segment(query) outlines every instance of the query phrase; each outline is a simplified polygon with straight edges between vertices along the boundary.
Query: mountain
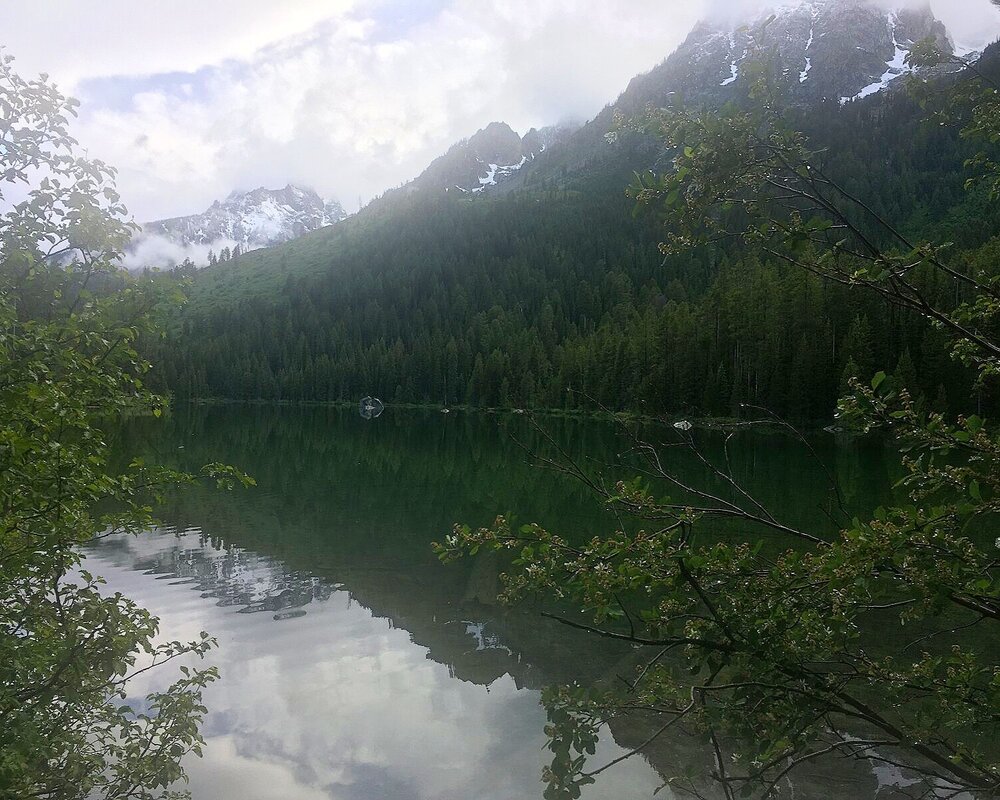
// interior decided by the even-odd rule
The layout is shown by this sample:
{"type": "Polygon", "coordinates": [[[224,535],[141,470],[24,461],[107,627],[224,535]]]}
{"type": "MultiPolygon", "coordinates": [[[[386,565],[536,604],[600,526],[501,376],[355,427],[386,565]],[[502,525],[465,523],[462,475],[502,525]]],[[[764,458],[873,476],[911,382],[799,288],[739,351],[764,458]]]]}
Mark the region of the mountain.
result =
{"type": "Polygon", "coordinates": [[[687,100],[725,102],[746,79],[744,64],[758,52],[773,57],[772,69],[789,102],[848,101],[863,98],[894,85],[897,79],[911,70],[904,60],[910,46],[931,36],[948,55],[955,51],[944,25],[934,17],[929,4],[889,11],[865,0],[815,0],[778,7],[735,29],[708,22],[699,24],[675,53],[658,69],[635,81],[630,93],[638,94],[665,78],[675,83],[675,87],[687,100]]]}
{"type": "MultiPolygon", "coordinates": [[[[957,51],[944,25],[935,18],[928,3],[892,10],[873,0],[803,0],[766,9],[753,19],[737,19],[728,24],[709,20],[698,23],[679,47],[652,70],[632,79],[622,94],[585,125],[562,139],[528,170],[521,170],[504,188],[564,188],[574,184],[575,176],[589,182],[596,174],[611,171],[620,176],[652,166],[658,154],[634,140],[609,146],[606,134],[614,128],[616,114],[628,118],[642,113],[648,106],[663,107],[679,101],[686,105],[719,108],[728,102],[744,102],[749,88],[748,61],[754,58],[769,58],[774,86],[789,107],[812,111],[830,105],[843,105],[904,86],[900,78],[912,71],[904,59],[911,44],[932,36],[947,54],[957,51]]],[[[935,69],[936,75],[959,69],[954,65],[935,69]]],[[[961,55],[973,59],[980,54],[966,52],[961,55]]]]}
{"type": "MultiPolygon", "coordinates": [[[[991,262],[989,237],[1000,231],[998,212],[983,195],[965,191],[965,163],[976,147],[950,126],[924,125],[924,111],[885,74],[907,42],[924,34],[948,36],[925,10],[891,13],[851,0],[829,0],[783,8],[775,16],[727,29],[703,23],[659,67],[632,80],[620,97],[584,126],[541,143],[498,122],[455,146],[406,188],[385,194],[349,220],[197,273],[173,334],[150,359],[161,366],[159,382],[179,397],[327,401],[377,395],[388,401],[550,408],[606,407],[651,413],[734,415],[747,402],[799,420],[829,418],[848,369],[871,375],[878,367],[917,375],[910,385],[939,407],[961,410],[971,391],[969,376],[946,355],[940,334],[904,314],[887,314],[880,300],[841,288],[730,242],[663,258],[656,246],[663,233],[651,220],[634,217],[624,190],[638,170],[670,167],[658,142],[633,135],[608,141],[616,110],[627,115],[670,102],[673,92],[710,109],[726,102],[746,103],[748,84],[740,39],[749,29],[775,50],[776,77],[788,88],[787,118],[823,153],[825,172],[913,240],[953,241],[955,258],[970,270],[991,262]]],[[[993,79],[1000,71],[996,47],[986,50],[977,67],[993,79]]]]}
{"type": "Polygon", "coordinates": [[[203,263],[208,248],[234,247],[238,243],[244,252],[289,241],[308,232],[342,221],[348,216],[337,200],[324,201],[314,190],[290,184],[281,189],[258,188],[248,192],[233,191],[223,202],[215,201],[204,213],[155,221],[145,224],[130,246],[132,262],[145,260],[142,266],[162,266],[170,261],[179,262],[178,254],[199,254],[203,263]]]}
{"type": "MultiPolygon", "coordinates": [[[[585,126],[563,125],[529,130],[522,138],[504,122],[496,121],[454,145],[403,190],[441,191],[477,195],[502,185],[505,191],[526,187],[563,185],[577,173],[594,174],[603,163],[624,175],[655,157],[634,141],[627,146],[636,152],[621,153],[605,141],[616,111],[630,117],[650,105],[663,105],[680,96],[687,102],[715,106],[745,96],[747,88],[746,63],[758,53],[770,54],[775,75],[790,103],[811,107],[827,102],[846,103],[898,86],[897,79],[911,71],[904,59],[910,44],[932,36],[948,54],[955,48],[943,24],[935,18],[928,4],[889,11],[867,0],[807,0],[780,6],[731,25],[708,21],[697,24],[680,47],[652,71],[633,79],[618,100],[585,126]]],[[[177,246],[199,254],[203,263],[209,246],[240,246],[244,250],[273,246],[347,217],[337,201],[324,202],[314,191],[289,185],[280,190],[257,189],[246,193],[235,192],[203,213],[148,223],[133,243],[131,261],[148,263],[179,262],[177,246]]]]}
{"type": "Polygon", "coordinates": [[[437,159],[412,183],[412,187],[477,194],[497,185],[528,164],[555,142],[563,140],[574,130],[568,126],[553,126],[540,129],[531,128],[522,138],[504,122],[493,122],[469,138],[454,145],[442,156],[437,159]]]}

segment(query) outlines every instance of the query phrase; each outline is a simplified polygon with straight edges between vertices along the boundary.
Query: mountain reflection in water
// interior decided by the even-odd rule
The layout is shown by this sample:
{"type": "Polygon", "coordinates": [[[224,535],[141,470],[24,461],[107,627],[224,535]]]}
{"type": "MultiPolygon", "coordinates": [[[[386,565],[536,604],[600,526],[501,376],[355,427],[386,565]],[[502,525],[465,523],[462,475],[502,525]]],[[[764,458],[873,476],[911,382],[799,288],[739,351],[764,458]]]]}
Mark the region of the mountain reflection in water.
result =
{"type": "MultiPolygon", "coordinates": [[[[503,563],[490,553],[445,568],[429,549],[457,521],[487,525],[497,514],[517,510],[520,521],[537,521],[571,537],[588,537],[617,524],[578,484],[526,464],[523,450],[510,437],[541,447],[525,420],[461,414],[444,415],[388,410],[379,421],[366,422],[350,409],[184,408],[164,421],[136,420],[115,433],[122,456],[190,468],[212,460],[235,464],[257,478],[258,488],[230,493],[191,488],[171,497],[161,529],[139,538],[109,537],[90,548],[90,568],[106,577],[110,588],[130,596],[160,616],[163,636],[186,640],[206,629],[221,643],[211,658],[223,676],[206,694],[206,758],[188,762],[194,800],[325,798],[336,800],[540,798],[540,773],[547,760],[540,689],[555,682],[598,684],[633,674],[641,654],[627,645],[594,637],[540,617],[535,608],[499,608],[495,602],[503,563]]],[[[828,526],[822,506],[829,500],[823,472],[787,437],[749,433],[732,448],[734,469],[789,520],[828,526]]],[[[650,798],[663,781],[656,769],[688,764],[707,777],[712,762],[695,738],[678,734],[605,773],[585,797],[650,798]]],[[[855,443],[837,447],[829,436],[816,444],[837,471],[850,505],[863,512],[888,494],[891,481],[880,447],[855,443]]],[[[571,452],[611,460],[621,446],[611,425],[553,419],[546,427],[571,452]]],[[[873,797],[878,778],[842,767],[802,778],[797,798],[873,797]]],[[[651,723],[638,718],[616,722],[602,741],[595,765],[643,742],[651,723]]],[[[133,692],[142,695],[170,674],[155,672],[133,692]]]]}

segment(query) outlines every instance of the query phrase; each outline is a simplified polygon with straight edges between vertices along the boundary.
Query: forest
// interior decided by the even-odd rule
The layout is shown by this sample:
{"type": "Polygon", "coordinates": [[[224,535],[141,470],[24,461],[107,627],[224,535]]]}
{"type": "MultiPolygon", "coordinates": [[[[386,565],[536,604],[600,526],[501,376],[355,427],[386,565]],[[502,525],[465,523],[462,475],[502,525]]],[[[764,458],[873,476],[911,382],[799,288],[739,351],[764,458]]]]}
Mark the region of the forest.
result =
{"type": "MultiPolygon", "coordinates": [[[[374,393],[390,402],[516,408],[627,410],[652,414],[739,417],[745,403],[800,421],[828,421],[849,377],[873,374],[876,365],[889,365],[920,397],[942,409],[988,408],[992,398],[972,389],[972,377],[945,355],[943,339],[914,317],[750,251],[738,243],[700,248],[665,259],[656,248],[661,229],[649,215],[635,216],[626,190],[638,169],[660,165],[663,156],[644,141],[625,140],[596,157],[558,156],[511,192],[476,199],[404,187],[376,200],[351,220],[275,248],[251,252],[198,271],[182,266],[159,280],[182,280],[187,306],[166,321],[167,337],[149,344],[158,387],[181,399],[341,402],[374,393]]],[[[918,103],[901,90],[844,108],[826,106],[793,116],[829,173],[903,231],[952,244],[952,250],[969,267],[987,268],[1000,244],[991,236],[997,212],[984,191],[965,192],[967,146],[954,127],[928,123],[918,103]]],[[[927,293],[955,292],[928,279],[927,293]]]]}

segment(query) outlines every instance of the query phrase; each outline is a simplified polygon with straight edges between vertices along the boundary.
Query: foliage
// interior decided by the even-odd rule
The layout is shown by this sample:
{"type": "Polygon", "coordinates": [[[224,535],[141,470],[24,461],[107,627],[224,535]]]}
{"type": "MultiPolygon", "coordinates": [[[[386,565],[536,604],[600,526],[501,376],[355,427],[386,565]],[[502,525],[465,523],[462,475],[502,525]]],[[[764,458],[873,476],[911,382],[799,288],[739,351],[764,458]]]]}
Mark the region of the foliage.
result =
{"type": "MultiPolygon", "coordinates": [[[[11,57],[0,51],[0,197],[19,192],[26,195],[0,218],[0,664],[0,798],[135,798],[179,796],[166,788],[184,776],[179,762],[186,753],[200,751],[201,690],[215,678],[215,670],[184,667],[173,685],[144,699],[128,695],[133,677],[167,661],[203,657],[213,643],[206,633],[192,643],[157,642],[157,620],[119,593],[111,594],[84,567],[80,546],[96,537],[148,529],[159,493],[167,486],[193,482],[197,477],[135,462],[119,475],[108,470],[108,449],[100,421],[146,410],[160,416],[163,404],[143,383],[150,366],[135,351],[138,336],[149,331],[150,313],[163,298],[119,272],[114,262],[130,233],[109,166],[77,157],[66,127],[77,103],[61,96],[45,77],[26,82],[13,70],[11,57]]],[[[201,475],[228,485],[242,478],[229,468],[211,464],[201,475]]]]}
{"type": "MultiPolygon", "coordinates": [[[[879,371],[869,383],[853,379],[839,407],[842,423],[864,431],[885,430],[901,445],[907,504],[878,510],[871,520],[844,515],[841,534],[830,538],[786,523],[738,483],[725,460],[706,464],[727,491],[715,492],[683,483],[659,448],[634,437],[630,447],[640,463],[642,480],[608,487],[572,461],[561,467],[587,483],[622,515],[639,519],[642,531],[622,530],[579,547],[534,524],[513,530],[503,518],[486,530],[460,527],[438,550],[446,561],[486,547],[514,551],[516,568],[505,581],[508,602],[539,595],[585,611],[590,618],[562,615],[562,622],[642,647],[636,673],[608,692],[569,687],[549,693],[553,766],[547,775],[550,797],[573,797],[601,771],[585,768],[595,732],[608,721],[642,709],[661,720],[638,753],[671,728],[700,731],[712,755],[714,788],[694,775],[671,775],[671,786],[699,795],[720,789],[725,797],[774,796],[788,789],[787,777],[802,766],[838,756],[905,770],[916,781],[904,791],[912,797],[997,796],[1000,785],[1000,671],[996,646],[1000,608],[1000,574],[995,527],[1000,504],[1000,435],[974,413],[951,419],[915,398],[900,378],[913,367],[902,361],[895,377],[879,371]],[[746,543],[719,542],[705,525],[714,518],[739,519],[746,525],[746,543]]],[[[853,291],[860,291],[925,320],[953,360],[973,371],[981,387],[995,380],[1000,352],[996,320],[1000,291],[994,263],[962,263],[947,246],[908,235],[830,174],[809,138],[791,129],[762,81],[755,105],[712,113],[681,108],[653,111],[632,126],[637,133],[660,137],[673,157],[667,173],[641,176],[633,192],[638,204],[665,223],[663,253],[672,254],[726,240],[853,291]]],[[[964,131],[983,148],[979,164],[992,163],[992,141],[975,138],[996,126],[994,88],[973,72],[954,91],[966,98],[964,131]]]]}

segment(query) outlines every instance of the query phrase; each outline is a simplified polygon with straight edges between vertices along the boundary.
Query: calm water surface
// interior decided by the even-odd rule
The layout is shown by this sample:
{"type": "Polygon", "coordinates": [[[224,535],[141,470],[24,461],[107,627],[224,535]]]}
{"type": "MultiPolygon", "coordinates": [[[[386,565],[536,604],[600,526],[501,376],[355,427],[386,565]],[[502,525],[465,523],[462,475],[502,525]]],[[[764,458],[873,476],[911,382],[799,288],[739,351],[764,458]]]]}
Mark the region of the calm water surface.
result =
{"type": "MultiPolygon", "coordinates": [[[[212,659],[224,677],[207,691],[206,757],[188,762],[194,800],[440,800],[541,798],[540,772],[547,762],[540,688],[556,682],[606,682],[633,673],[636,652],[543,619],[532,608],[502,609],[494,603],[502,564],[491,554],[446,567],[436,561],[429,544],[447,534],[455,521],[488,525],[500,512],[544,524],[574,539],[612,530],[616,523],[584,489],[566,478],[528,465],[523,447],[546,448],[524,418],[389,410],[374,422],[342,409],[182,408],[165,420],[137,420],[116,433],[121,454],[193,469],[212,460],[235,464],[256,477],[258,488],[230,493],[193,489],[173,496],[163,516],[167,526],[144,537],[107,539],[89,550],[90,568],[158,615],[165,638],[189,639],[206,629],[220,641],[212,659]]],[[[825,473],[799,445],[782,435],[747,432],[730,443],[733,471],[788,522],[829,529],[830,490],[825,473]]],[[[822,435],[813,444],[840,481],[848,505],[862,513],[889,497],[894,465],[878,445],[822,435]]],[[[688,763],[708,774],[710,760],[695,741],[676,737],[604,773],[587,798],[649,798],[663,782],[657,769],[688,763]]],[[[611,424],[551,419],[543,424],[560,445],[606,473],[626,445],[611,424]]],[[[884,776],[839,773],[804,776],[795,794],[799,799],[873,796],[884,776]]],[[[648,736],[648,720],[621,721],[605,735],[594,764],[621,754],[648,736]]],[[[667,450],[683,473],[705,478],[682,453],[667,450]]],[[[721,454],[721,436],[707,433],[699,437],[709,453],[721,454]]],[[[169,675],[154,675],[135,692],[141,696],[169,675]]],[[[670,429],[651,429],[650,437],[673,441],[670,429]]],[[[734,527],[718,535],[749,535],[734,527]]]]}

